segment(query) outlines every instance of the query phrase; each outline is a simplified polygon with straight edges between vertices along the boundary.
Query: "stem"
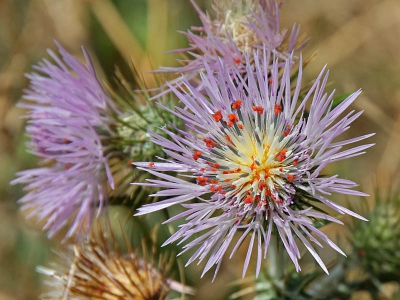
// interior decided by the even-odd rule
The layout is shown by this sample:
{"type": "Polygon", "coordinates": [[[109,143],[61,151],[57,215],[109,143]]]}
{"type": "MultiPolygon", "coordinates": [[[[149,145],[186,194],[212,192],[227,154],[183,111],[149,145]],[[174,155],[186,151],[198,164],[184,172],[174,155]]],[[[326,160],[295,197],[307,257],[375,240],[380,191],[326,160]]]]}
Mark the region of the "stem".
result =
{"type": "Polygon", "coordinates": [[[325,299],[323,295],[325,295],[330,297],[336,293],[337,291],[338,284],[344,280],[348,266],[342,262],[338,262],[330,271],[329,275],[326,275],[319,279],[318,278],[314,284],[307,290],[307,294],[315,298],[321,299],[325,299]]]}
{"type": "Polygon", "coordinates": [[[267,253],[268,257],[268,272],[270,277],[274,282],[280,286],[283,282],[282,280],[284,276],[285,265],[284,256],[284,250],[281,244],[279,244],[279,238],[277,233],[272,233],[271,238],[267,253]]]}

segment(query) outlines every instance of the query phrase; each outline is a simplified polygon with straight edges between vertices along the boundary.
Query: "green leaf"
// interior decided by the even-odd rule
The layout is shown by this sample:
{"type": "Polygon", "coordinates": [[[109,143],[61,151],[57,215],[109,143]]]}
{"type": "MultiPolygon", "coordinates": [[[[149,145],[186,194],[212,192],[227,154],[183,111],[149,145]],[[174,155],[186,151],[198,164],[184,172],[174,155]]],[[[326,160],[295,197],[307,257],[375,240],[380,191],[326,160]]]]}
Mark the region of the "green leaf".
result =
{"type": "Polygon", "coordinates": [[[332,100],[332,108],[330,109],[334,109],[335,108],[342,103],[345,99],[351,95],[351,93],[347,93],[340,95],[336,97],[332,100]]]}

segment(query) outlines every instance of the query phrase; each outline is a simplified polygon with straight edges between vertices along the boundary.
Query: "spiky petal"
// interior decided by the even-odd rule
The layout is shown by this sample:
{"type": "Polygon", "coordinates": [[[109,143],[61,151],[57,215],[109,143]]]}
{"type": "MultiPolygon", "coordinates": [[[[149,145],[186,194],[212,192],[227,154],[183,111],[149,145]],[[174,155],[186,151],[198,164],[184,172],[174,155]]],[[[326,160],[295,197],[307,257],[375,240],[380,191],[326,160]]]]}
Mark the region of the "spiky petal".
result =
{"type": "Polygon", "coordinates": [[[246,236],[250,235],[250,244],[244,265],[243,277],[249,264],[253,246],[257,248],[257,276],[260,270],[262,258],[266,256],[271,233],[277,234],[298,271],[300,251],[296,241],[296,235],[327,273],[326,268],[310,241],[319,246],[321,240],[339,252],[344,254],[326,235],[315,227],[312,220],[319,219],[342,223],[331,216],[314,210],[315,204],[324,204],[342,214],[346,213],[362,219],[359,215],[333,202],[326,197],[332,193],[365,196],[366,194],[353,190],[357,183],[334,176],[319,176],[327,164],[362,154],[371,144],[352,147],[347,146],[371,136],[371,134],[340,141],[336,140],[361,113],[352,111],[341,116],[360,93],[360,90],[352,94],[336,107],[332,108],[333,94],[323,94],[329,74],[322,70],[307,94],[299,97],[302,77],[301,60],[298,72],[299,76],[292,92],[290,76],[291,58],[287,59],[281,77],[278,59],[274,59],[270,75],[263,71],[269,62],[269,53],[264,53],[261,65],[259,55],[255,53],[255,72],[247,56],[247,76],[245,81],[237,68],[232,75],[221,60],[216,76],[209,65],[205,63],[207,73],[201,75],[206,93],[202,94],[186,80],[184,91],[171,88],[186,109],[176,107],[174,114],[182,118],[193,133],[186,133],[181,137],[165,129],[170,140],[153,133],[153,141],[162,146],[171,159],[161,163],[136,163],[137,166],[161,178],[141,184],[164,189],[154,195],[168,197],[167,201],[141,206],[138,215],[150,213],[180,203],[186,210],[170,219],[170,222],[185,217],[185,221],[180,227],[165,243],[182,242],[198,234],[197,238],[183,246],[184,252],[197,247],[188,264],[197,259],[202,262],[209,255],[204,272],[217,265],[216,272],[236,233],[242,234],[231,251],[231,258],[246,236]],[[186,177],[180,178],[167,175],[164,171],[182,172],[186,177]],[[199,200],[194,203],[186,203],[194,199],[199,200]],[[345,146],[349,149],[341,150],[345,146]]]}

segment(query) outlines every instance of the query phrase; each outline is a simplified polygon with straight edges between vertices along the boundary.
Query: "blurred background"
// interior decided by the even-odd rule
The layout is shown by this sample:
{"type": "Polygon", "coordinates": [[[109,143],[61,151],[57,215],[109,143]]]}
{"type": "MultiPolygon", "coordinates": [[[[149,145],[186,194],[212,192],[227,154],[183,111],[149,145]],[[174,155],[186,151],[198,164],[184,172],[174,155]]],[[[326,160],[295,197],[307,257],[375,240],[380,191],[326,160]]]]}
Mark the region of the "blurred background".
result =
{"type": "MultiPolygon", "coordinates": [[[[24,76],[42,57],[47,57],[46,49],[55,47],[53,40],[57,40],[71,53],[82,59],[81,45],[88,50],[102,79],[112,81],[116,65],[128,74],[131,61],[143,75],[150,86],[155,86],[152,77],[145,73],[161,66],[177,65],[175,60],[179,56],[162,53],[169,50],[187,46],[184,36],[177,32],[200,24],[199,18],[188,0],[0,0],[0,246],[0,300],[36,299],[42,290],[42,277],[34,271],[37,265],[45,265],[53,256],[51,249],[58,247],[56,243],[49,240],[34,221],[25,220],[24,213],[19,211],[17,201],[23,194],[21,186],[8,186],[18,170],[34,167],[36,163],[34,157],[26,153],[25,144],[23,110],[15,107],[28,83],[24,76]]],[[[349,93],[363,88],[362,96],[353,104],[353,109],[365,111],[348,132],[347,137],[376,132],[375,136],[368,141],[377,144],[364,155],[332,166],[329,171],[359,182],[362,190],[373,195],[377,188],[384,192],[397,189],[399,180],[400,140],[400,2],[396,0],[304,0],[300,1],[288,0],[282,9],[282,28],[291,28],[293,23],[301,24],[301,33],[306,37],[312,37],[303,54],[306,58],[318,50],[318,55],[305,71],[305,81],[314,79],[326,63],[330,71],[330,89],[336,88],[338,93],[349,93]]],[[[231,287],[224,285],[241,275],[242,261],[238,264],[233,261],[227,260],[216,281],[211,285],[211,274],[198,281],[201,268],[191,267],[197,275],[193,281],[201,290],[196,299],[226,299],[231,287]]],[[[373,202],[373,197],[366,199],[348,198],[343,201],[359,208],[361,202],[373,202]]],[[[332,238],[345,233],[346,227],[327,227],[332,238]]],[[[196,0],[201,7],[210,11],[210,3],[206,0],[196,0]]],[[[388,298],[398,288],[394,286],[388,288],[388,298]]],[[[369,299],[362,295],[356,295],[353,299],[369,299]]]]}

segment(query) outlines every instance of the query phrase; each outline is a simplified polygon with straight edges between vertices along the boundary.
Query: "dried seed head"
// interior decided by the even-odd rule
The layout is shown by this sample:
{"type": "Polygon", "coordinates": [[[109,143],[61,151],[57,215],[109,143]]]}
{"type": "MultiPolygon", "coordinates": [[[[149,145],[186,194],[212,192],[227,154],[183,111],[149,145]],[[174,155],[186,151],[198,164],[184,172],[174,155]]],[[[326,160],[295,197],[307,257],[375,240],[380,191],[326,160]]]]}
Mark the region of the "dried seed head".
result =
{"type": "Polygon", "coordinates": [[[46,282],[53,290],[41,296],[42,299],[92,299],[113,300],[122,299],[145,300],[163,300],[171,289],[187,293],[194,293],[191,289],[167,278],[166,274],[170,271],[171,260],[160,258],[158,265],[164,269],[156,269],[154,262],[139,258],[136,252],[130,251],[126,254],[119,253],[117,246],[111,247],[108,240],[103,236],[78,245],[71,245],[64,253],[59,253],[61,263],[53,263],[50,268],[38,267],[39,272],[52,278],[46,282]]]}

